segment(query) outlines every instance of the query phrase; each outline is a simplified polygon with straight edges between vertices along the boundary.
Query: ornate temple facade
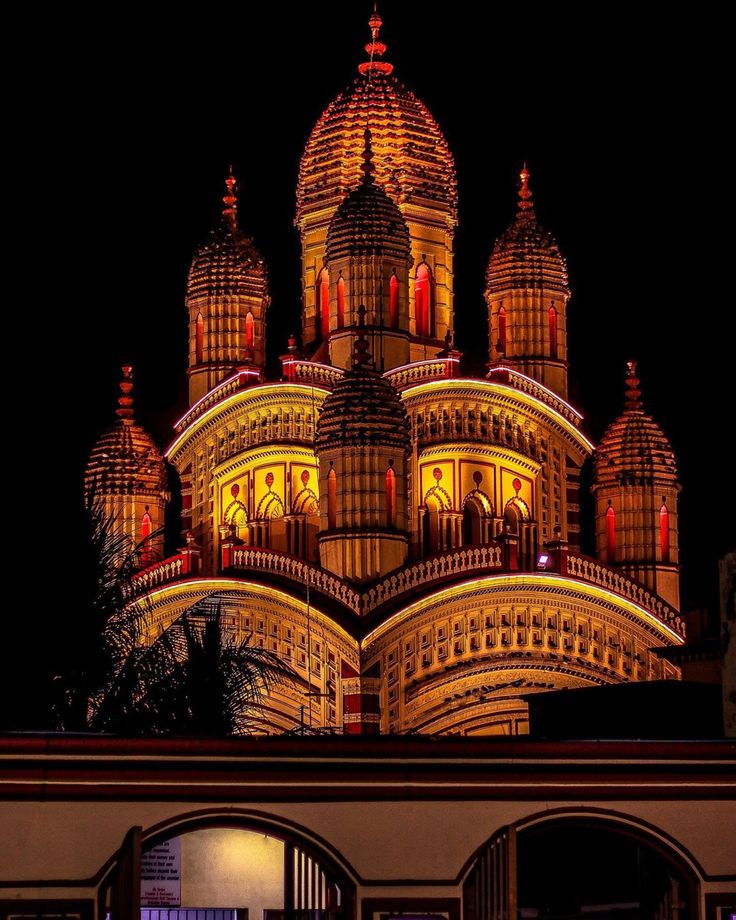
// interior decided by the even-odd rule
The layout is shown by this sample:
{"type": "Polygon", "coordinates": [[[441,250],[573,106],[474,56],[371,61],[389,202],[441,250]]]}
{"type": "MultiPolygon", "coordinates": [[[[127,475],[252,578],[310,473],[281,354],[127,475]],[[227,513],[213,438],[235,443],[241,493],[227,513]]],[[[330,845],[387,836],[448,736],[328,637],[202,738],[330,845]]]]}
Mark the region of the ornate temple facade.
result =
{"type": "Polygon", "coordinates": [[[235,178],[228,175],[221,223],[193,256],[186,296],[190,405],[163,453],[134,421],[131,370],[125,369],[118,420],[95,447],[86,475],[86,501],[101,504],[142,549],[134,591],[146,604],[149,642],[199,599],[217,596],[231,630],[288,660],[299,676],[294,686],[272,690],[263,714],[264,733],[304,727],[350,733],[522,734],[528,729],[527,695],[548,690],[680,677],[678,668],[650,650],[684,642],[684,618],[679,614],[677,472],[671,445],[642,404],[634,362],[628,365],[622,412],[596,447],[585,434],[580,413],[567,402],[569,285],[566,264],[556,240],[536,219],[529,170],[521,169],[517,212],[489,255],[485,294],[490,336],[487,376],[468,377],[454,342],[453,235],[457,219],[456,173],[451,151],[430,111],[394,75],[374,12],[367,55],[355,79],[318,119],[301,158],[295,222],[302,242],[302,336],[268,342],[283,352],[278,379],[266,376],[268,271],[251,238],[239,227],[235,178]],[[174,467],[181,486],[181,550],[164,559],[159,531],[168,497],[165,462],[174,467]],[[597,559],[580,554],[580,471],[592,458],[597,559]]]}

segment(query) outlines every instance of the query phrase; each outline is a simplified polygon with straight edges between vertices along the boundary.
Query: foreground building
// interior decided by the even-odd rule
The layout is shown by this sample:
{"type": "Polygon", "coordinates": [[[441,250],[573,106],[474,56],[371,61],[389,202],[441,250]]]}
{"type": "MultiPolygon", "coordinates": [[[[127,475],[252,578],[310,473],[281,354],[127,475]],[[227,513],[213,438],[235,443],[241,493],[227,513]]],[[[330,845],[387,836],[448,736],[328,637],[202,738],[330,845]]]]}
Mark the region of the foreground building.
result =
{"type": "Polygon", "coordinates": [[[678,677],[678,668],[649,649],[682,643],[686,629],[679,613],[677,479],[673,449],[640,400],[635,364],[629,364],[624,408],[595,452],[596,560],[580,555],[579,470],[595,451],[567,394],[567,308],[570,295],[565,261],[553,236],[536,219],[528,169],[521,171],[517,214],[490,253],[485,294],[490,336],[489,371],[485,379],[466,377],[454,343],[453,238],[457,209],[455,165],[441,130],[425,106],[393,76],[374,13],[367,58],[355,80],[321,115],[302,155],[295,220],[301,236],[303,300],[301,347],[289,338],[278,381],[265,377],[268,281],[263,259],[238,222],[235,178],[228,176],[221,223],[193,258],[187,288],[190,404],[165,455],[181,480],[183,550],[164,560],[154,536],[163,521],[167,489],[163,458],[133,419],[130,370],[125,369],[119,419],[94,450],[87,472],[87,500],[100,501],[143,547],[143,566],[135,585],[148,610],[148,637],[152,640],[194,602],[213,594],[221,598],[231,627],[291,662],[301,678],[296,689],[271,694],[262,729],[274,733],[302,726],[349,733],[418,731],[466,734],[519,734],[529,727],[523,695],[533,691],[678,677]]]}

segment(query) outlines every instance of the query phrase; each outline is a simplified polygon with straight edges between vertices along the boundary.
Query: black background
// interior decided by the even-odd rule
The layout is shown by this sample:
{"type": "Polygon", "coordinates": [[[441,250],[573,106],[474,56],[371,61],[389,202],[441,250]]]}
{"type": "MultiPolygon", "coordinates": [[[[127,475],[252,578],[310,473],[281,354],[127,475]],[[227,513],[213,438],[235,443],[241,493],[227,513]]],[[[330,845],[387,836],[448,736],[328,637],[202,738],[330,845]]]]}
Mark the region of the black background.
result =
{"type": "MultiPolygon", "coordinates": [[[[26,35],[28,55],[12,88],[18,117],[19,180],[7,174],[8,192],[20,194],[17,315],[21,328],[5,357],[15,357],[8,393],[21,422],[5,490],[20,504],[13,514],[11,556],[33,574],[17,579],[21,598],[9,603],[9,621],[26,633],[33,617],[34,648],[5,643],[30,689],[10,702],[36,711],[31,700],[71,639],[79,572],[74,555],[81,539],[81,476],[93,440],[112,421],[120,363],[135,364],[137,416],[163,447],[171,440],[171,425],[186,406],[186,316],[183,301],[188,261],[218,217],[225,173],[231,161],[240,180],[240,225],[253,234],[269,268],[273,301],[269,322],[269,354],[281,354],[290,330],[299,331],[299,245],[293,222],[298,160],[314,121],[365,59],[369,2],[314,0],[303,4],[172,7],[166,15],[126,4],[89,14],[56,9],[26,35]]],[[[457,162],[461,217],[455,240],[456,339],[471,372],[481,373],[488,346],[482,275],[494,240],[514,216],[519,166],[527,159],[538,216],[555,234],[568,261],[573,296],[568,313],[572,401],[585,415],[586,431],[595,441],[622,407],[625,360],[639,359],[644,403],[670,437],[678,458],[681,478],[680,531],[684,608],[716,604],[717,560],[734,543],[732,269],[733,255],[724,241],[731,158],[721,129],[726,118],[716,24],[704,6],[685,19],[629,7],[566,7],[382,0],[383,37],[396,74],[426,103],[444,131],[457,162]]]]}

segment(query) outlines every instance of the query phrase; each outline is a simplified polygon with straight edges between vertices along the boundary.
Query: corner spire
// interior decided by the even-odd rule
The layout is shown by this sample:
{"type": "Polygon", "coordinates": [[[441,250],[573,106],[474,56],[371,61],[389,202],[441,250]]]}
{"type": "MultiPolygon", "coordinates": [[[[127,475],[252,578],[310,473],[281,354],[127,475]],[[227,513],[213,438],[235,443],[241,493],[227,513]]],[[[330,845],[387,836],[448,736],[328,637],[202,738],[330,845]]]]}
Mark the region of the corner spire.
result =
{"type": "Polygon", "coordinates": [[[526,162],[524,162],[520,173],[519,202],[518,201],[519,216],[525,216],[531,218],[535,216],[531,190],[529,187],[529,182],[530,174],[526,162]]]}
{"type": "Polygon", "coordinates": [[[640,411],[643,405],[640,399],[641,395],[641,391],[639,387],[640,382],[636,374],[637,368],[637,362],[633,360],[627,362],[626,390],[625,393],[626,398],[625,403],[625,407],[626,411],[640,411]]]}
{"type": "Polygon", "coordinates": [[[237,198],[235,191],[237,181],[233,173],[232,164],[229,167],[229,173],[225,181],[227,191],[222,199],[224,206],[222,213],[224,220],[228,222],[233,232],[237,227],[237,198]]]}
{"type": "Polygon", "coordinates": [[[117,415],[125,425],[132,425],[134,421],[133,399],[131,395],[133,389],[132,366],[126,365],[122,367],[122,379],[119,384],[120,394],[118,398],[118,408],[116,412],[117,415]]]}
{"type": "Polygon", "coordinates": [[[377,3],[374,3],[373,12],[368,22],[371,33],[371,41],[365,45],[365,49],[369,56],[369,60],[360,64],[358,70],[363,75],[375,73],[390,75],[393,70],[393,65],[382,60],[375,60],[381,58],[388,48],[379,38],[380,29],[383,23],[377,9],[377,3]]]}

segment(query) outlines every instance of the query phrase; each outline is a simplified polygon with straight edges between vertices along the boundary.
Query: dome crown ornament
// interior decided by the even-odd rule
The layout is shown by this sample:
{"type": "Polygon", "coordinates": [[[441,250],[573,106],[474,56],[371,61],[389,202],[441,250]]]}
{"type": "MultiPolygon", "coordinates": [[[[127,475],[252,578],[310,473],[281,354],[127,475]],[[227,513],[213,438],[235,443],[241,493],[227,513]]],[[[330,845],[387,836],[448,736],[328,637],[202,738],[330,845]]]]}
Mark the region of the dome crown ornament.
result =
{"type": "Polygon", "coordinates": [[[677,484],[677,470],[675,454],[668,439],[656,421],[644,411],[635,361],[628,361],[627,368],[624,410],[606,431],[594,455],[594,489],[605,484],[636,485],[677,484]]]}
{"type": "Polygon", "coordinates": [[[487,291],[491,294],[503,294],[515,290],[542,289],[568,298],[570,294],[566,262],[553,235],[539,224],[534,207],[532,192],[529,183],[530,173],[525,162],[519,175],[520,181],[517,213],[513,222],[496,240],[488,265],[486,276],[487,291]]]}
{"type": "Polygon", "coordinates": [[[379,40],[380,29],[383,23],[377,9],[377,3],[375,3],[373,11],[368,23],[371,33],[371,41],[365,45],[365,49],[369,56],[369,60],[360,64],[358,68],[360,74],[369,76],[376,72],[387,76],[392,73],[394,67],[391,63],[381,60],[387,49],[386,44],[379,40]]]}
{"type": "Polygon", "coordinates": [[[116,422],[99,437],[93,448],[86,468],[84,485],[85,497],[89,504],[102,495],[139,493],[158,497],[167,490],[164,460],[152,437],[134,420],[133,397],[133,369],[129,364],[122,367],[116,422]]]}

